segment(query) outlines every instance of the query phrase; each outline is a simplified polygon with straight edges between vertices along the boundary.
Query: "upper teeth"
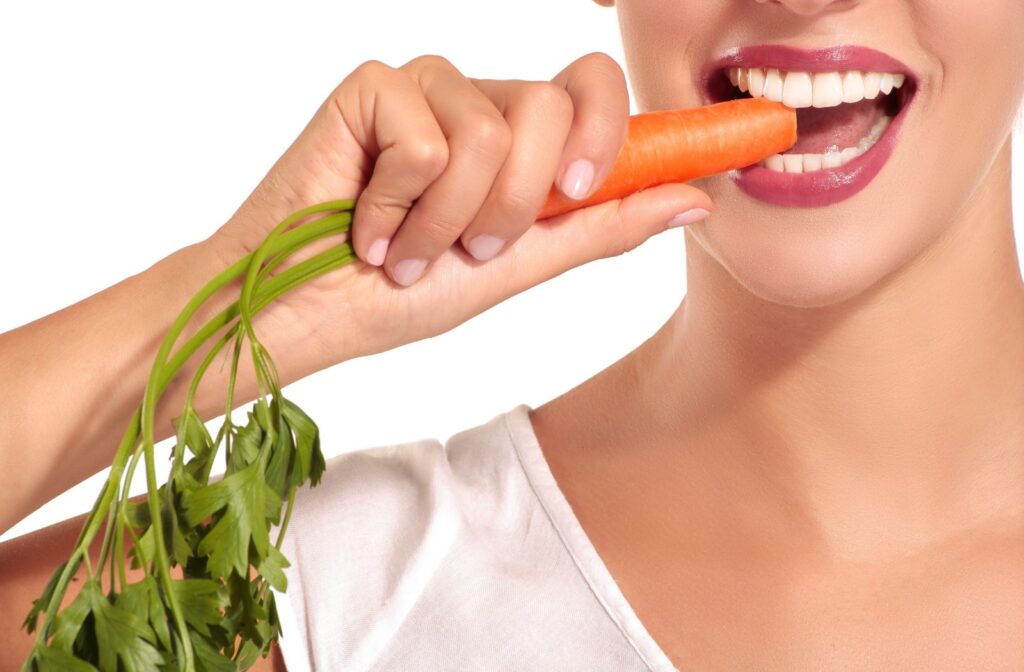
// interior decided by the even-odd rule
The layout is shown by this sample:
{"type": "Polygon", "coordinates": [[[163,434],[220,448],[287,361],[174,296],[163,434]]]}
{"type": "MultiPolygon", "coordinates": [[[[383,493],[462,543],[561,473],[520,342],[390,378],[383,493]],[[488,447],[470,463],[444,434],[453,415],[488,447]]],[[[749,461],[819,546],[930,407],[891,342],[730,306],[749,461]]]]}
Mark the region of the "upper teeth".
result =
{"type": "Polygon", "coordinates": [[[865,99],[875,99],[880,93],[888,94],[895,88],[899,88],[905,83],[905,74],[854,71],[838,72],[825,72],[781,71],[775,68],[728,68],[729,80],[742,91],[750,93],[752,97],[763,97],[796,108],[814,107],[819,108],[831,107],[846,103],[855,103],[865,99]]]}

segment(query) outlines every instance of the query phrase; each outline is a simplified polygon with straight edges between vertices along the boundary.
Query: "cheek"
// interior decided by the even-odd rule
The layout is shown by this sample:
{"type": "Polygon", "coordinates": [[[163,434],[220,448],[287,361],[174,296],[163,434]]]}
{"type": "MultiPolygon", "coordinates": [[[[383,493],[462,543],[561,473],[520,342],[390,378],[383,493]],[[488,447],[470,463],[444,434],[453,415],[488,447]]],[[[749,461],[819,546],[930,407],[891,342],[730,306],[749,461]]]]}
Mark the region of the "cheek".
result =
{"type": "Polygon", "coordinates": [[[1019,0],[987,0],[981,4],[956,0],[933,0],[920,3],[918,38],[924,50],[933,55],[935,63],[925,83],[921,109],[917,110],[917,126],[924,130],[917,141],[913,167],[921,187],[930,185],[931,215],[947,220],[963,209],[977,189],[1010,135],[1024,92],[1024,3],[1019,0]]]}
{"type": "Polygon", "coordinates": [[[697,84],[699,67],[714,49],[726,45],[747,43],[751,41],[750,32],[743,29],[749,25],[749,11],[742,2],[710,2],[706,0],[619,0],[616,4],[625,57],[637,109],[643,111],[700,105],[700,97],[697,84]]]}

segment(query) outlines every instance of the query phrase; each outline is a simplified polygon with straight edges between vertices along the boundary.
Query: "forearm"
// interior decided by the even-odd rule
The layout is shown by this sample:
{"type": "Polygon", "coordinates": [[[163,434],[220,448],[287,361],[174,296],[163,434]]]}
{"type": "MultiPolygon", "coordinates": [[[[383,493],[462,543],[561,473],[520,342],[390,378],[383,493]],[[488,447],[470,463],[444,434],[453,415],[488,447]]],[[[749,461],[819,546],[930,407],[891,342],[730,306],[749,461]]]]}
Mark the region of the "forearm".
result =
{"type": "MultiPolygon", "coordinates": [[[[108,466],[134,411],[140,403],[154,357],[167,330],[191,296],[228,263],[241,255],[224,253],[209,240],[175,252],[144,271],[67,308],[0,336],[0,453],[0,470],[9,477],[0,492],[0,532],[5,530],[52,497],[108,466]]],[[[219,364],[231,354],[227,347],[206,373],[195,400],[196,410],[204,420],[222,414],[229,367],[219,364]]],[[[156,410],[156,441],[172,435],[171,418],[179,414],[199,357],[194,357],[174,380],[156,410]]],[[[227,291],[214,296],[178,341],[179,345],[202,324],[237,297],[238,280],[227,291]]],[[[236,406],[255,398],[258,390],[244,347],[234,401],[236,406]]],[[[275,357],[284,384],[296,377],[294,362],[275,357]]],[[[257,321],[257,331],[273,354],[276,334],[263,334],[257,321]]]]}
{"type": "MultiPolygon", "coordinates": [[[[0,649],[0,670],[17,670],[30,653],[38,632],[29,633],[22,628],[22,622],[31,609],[33,601],[40,597],[54,569],[70,555],[85,518],[83,514],[0,544],[0,602],[5,608],[0,611],[0,639],[4,644],[0,649]]],[[[248,672],[285,672],[285,666],[280,652],[275,643],[268,658],[259,658],[248,672]]],[[[66,607],[78,594],[87,574],[83,565],[69,584],[62,607],[66,607]]],[[[143,569],[127,567],[126,574],[129,583],[135,583],[144,577],[143,569]]],[[[90,561],[95,565],[98,561],[101,538],[97,536],[89,550],[90,561]]],[[[99,574],[104,591],[110,589],[106,574],[99,574]]],[[[173,567],[170,572],[175,579],[181,578],[181,567],[173,567]]],[[[126,551],[132,547],[131,539],[126,535],[124,541],[126,551]]],[[[36,626],[41,628],[44,618],[40,616],[36,626]]],[[[144,497],[135,497],[134,502],[142,501],[144,497]]]]}

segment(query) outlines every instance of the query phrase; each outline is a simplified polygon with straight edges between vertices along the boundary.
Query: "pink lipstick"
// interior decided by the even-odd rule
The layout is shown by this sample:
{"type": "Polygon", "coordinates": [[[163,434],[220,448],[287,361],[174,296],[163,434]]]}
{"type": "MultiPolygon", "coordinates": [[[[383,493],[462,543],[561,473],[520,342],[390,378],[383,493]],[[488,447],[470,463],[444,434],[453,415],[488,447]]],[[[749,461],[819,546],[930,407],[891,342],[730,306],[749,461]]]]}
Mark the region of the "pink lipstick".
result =
{"type": "Polygon", "coordinates": [[[862,190],[877,176],[892,154],[916,89],[916,76],[905,63],[872,48],[844,45],[808,50],[782,45],[756,45],[731,50],[705,67],[699,81],[705,103],[750,96],[776,99],[798,110],[798,143],[785,154],[730,173],[743,192],[766,203],[793,207],[823,207],[840,202],[862,190]]]}

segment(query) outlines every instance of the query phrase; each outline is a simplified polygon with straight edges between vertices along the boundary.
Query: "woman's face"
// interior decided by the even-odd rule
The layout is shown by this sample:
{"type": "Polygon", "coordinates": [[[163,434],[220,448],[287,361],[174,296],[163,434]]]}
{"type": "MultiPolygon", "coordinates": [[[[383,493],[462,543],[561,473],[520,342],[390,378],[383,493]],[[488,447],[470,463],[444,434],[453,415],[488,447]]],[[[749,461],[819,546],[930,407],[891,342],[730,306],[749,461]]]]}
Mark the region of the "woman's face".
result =
{"type": "MultiPolygon", "coordinates": [[[[802,175],[771,172],[764,166],[696,181],[715,200],[715,212],[704,222],[689,226],[686,234],[752,293],[771,302],[796,306],[825,306],[857,295],[908,263],[955,228],[959,218],[985,192],[981,188],[999,152],[1008,149],[1008,139],[1024,90],[1024,3],[1020,0],[847,0],[616,0],[631,84],[639,111],[690,107],[742,95],[729,82],[721,57],[746,68],[778,68],[787,104],[810,95],[812,107],[798,107],[799,142],[789,153],[805,153],[802,175]],[[905,65],[907,81],[888,95],[835,105],[837,95],[857,100],[859,87],[873,84],[849,71],[900,71],[905,65]],[[827,163],[838,158],[825,150],[860,145],[856,140],[898,109],[890,128],[872,148],[839,169],[817,167],[822,152],[827,163]],[[855,50],[834,50],[811,59],[807,54],[765,50],[734,51],[752,45],[782,45],[810,50],[842,45],[869,47],[900,62],[887,62],[855,50]]],[[[747,87],[772,87],[747,71],[747,87]]]]}

